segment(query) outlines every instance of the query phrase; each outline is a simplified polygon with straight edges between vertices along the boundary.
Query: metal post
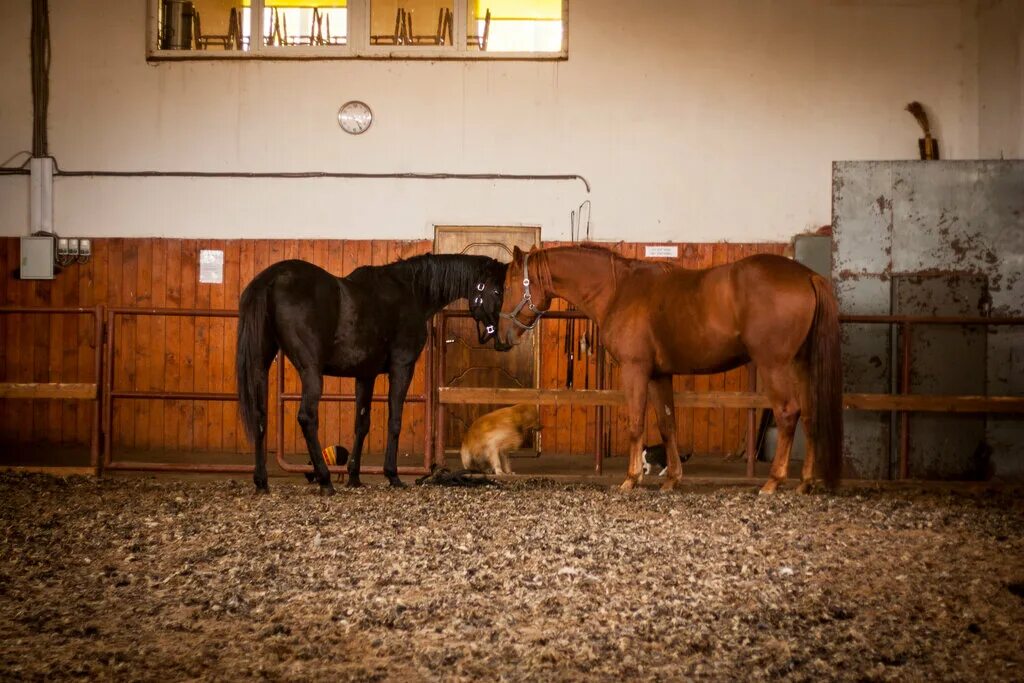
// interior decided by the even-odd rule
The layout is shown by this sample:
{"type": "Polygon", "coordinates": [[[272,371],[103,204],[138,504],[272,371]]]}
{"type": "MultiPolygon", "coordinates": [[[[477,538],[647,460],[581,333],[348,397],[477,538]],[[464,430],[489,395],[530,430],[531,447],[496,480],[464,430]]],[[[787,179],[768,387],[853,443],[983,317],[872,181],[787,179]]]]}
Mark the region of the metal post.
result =
{"type": "Polygon", "coordinates": [[[103,393],[103,429],[102,448],[103,454],[101,470],[107,467],[111,460],[111,453],[113,437],[112,422],[113,403],[112,396],[115,378],[114,366],[115,326],[116,311],[112,309],[107,312],[106,320],[107,332],[105,339],[105,361],[103,365],[106,375],[105,389],[103,393]]]}
{"type": "MultiPolygon", "coordinates": [[[[605,411],[604,406],[597,406],[595,420],[595,443],[594,464],[595,474],[599,475],[603,474],[603,453],[604,421],[605,411]]],[[[597,389],[603,389],[604,367],[604,349],[600,341],[600,332],[595,323],[594,328],[594,338],[592,342],[596,356],[595,363],[595,384],[597,389]]]]}
{"type": "MultiPolygon", "coordinates": [[[[904,395],[910,393],[911,361],[911,326],[909,322],[902,322],[900,326],[901,363],[899,392],[904,395]]],[[[905,410],[900,412],[899,478],[904,479],[909,478],[909,451],[910,445],[909,422],[909,412],[905,410]]]]}
{"type": "Polygon", "coordinates": [[[277,411],[278,417],[277,432],[277,458],[278,462],[284,462],[285,448],[284,420],[285,414],[285,401],[284,397],[285,389],[285,373],[284,369],[285,357],[283,351],[279,351],[277,359],[278,367],[278,392],[277,411]]]}
{"type": "MultiPolygon", "coordinates": [[[[447,311],[443,310],[439,313],[439,322],[437,339],[438,357],[436,363],[437,376],[436,383],[439,388],[444,386],[446,369],[446,343],[445,339],[448,319],[447,311]]],[[[433,456],[434,462],[440,466],[445,466],[445,406],[439,399],[436,406],[436,421],[435,425],[436,433],[433,456]]]]}
{"type": "Polygon", "coordinates": [[[95,347],[94,358],[97,395],[93,403],[94,407],[93,425],[90,449],[90,465],[98,478],[102,472],[100,457],[100,434],[103,426],[102,422],[103,404],[107,392],[103,391],[104,384],[103,378],[104,324],[104,306],[100,304],[94,308],[94,335],[95,347]]]}
{"type": "Polygon", "coordinates": [[[433,350],[435,333],[434,328],[434,320],[430,319],[428,323],[427,338],[424,361],[424,445],[423,466],[429,471],[433,460],[432,415],[435,392],[433,381],[433,361],[434,355],[433,350]]]}
{"type": "MultiPolygon", "coordinates": [[[[748,408],[747,413],[746,446],[746,476],[750,478],[754,477],[755,470],[756,450],[756,444],[755,444],[757,428],[756,408],[748,408]]],[[[748,383],[749,391],[756,392],[757,388],[757,372],[756,367],[752,361],[748,365],[748,383]]]]}

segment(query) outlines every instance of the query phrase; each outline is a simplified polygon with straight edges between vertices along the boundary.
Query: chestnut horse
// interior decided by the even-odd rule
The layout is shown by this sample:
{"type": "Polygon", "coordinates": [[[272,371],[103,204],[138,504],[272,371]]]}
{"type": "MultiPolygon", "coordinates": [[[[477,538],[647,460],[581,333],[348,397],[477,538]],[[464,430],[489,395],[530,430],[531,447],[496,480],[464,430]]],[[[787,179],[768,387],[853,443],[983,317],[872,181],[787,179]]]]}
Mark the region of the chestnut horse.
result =
{"type": "Polygon", "coordinates": [[[648,396],[656,411],[659,430],[667,449],[668,471],[662,490],[670,490],[681,480],[682,468],[676,444],[672,376],[676,374],[706,374],[724,372],[753,360],[758,368],[778,426],[779,439],[769,478],[760,492],[772,494],[785,478],[796,424],[802,416],[808,443],[798,492],[811,490],[816,455],[824,455],[824,481],[830,489],[838,483],[842,462],[842,382],[838,309],[828,281],[804,266],[779,255],[755,255],[730,264],[699,270],[684,269],[665,263],[627,259],[607,249],[588,244],[524,251],[516,249],[508,270],[502,316],[506,342],[514,342],[520,330],[532,328],[554,298],[564,298],[598,324],[604,346],[619,365],[629,414],[630,452],[628,471],[621,488],[629,491],[640,481],[645,414],[648,396]]]}

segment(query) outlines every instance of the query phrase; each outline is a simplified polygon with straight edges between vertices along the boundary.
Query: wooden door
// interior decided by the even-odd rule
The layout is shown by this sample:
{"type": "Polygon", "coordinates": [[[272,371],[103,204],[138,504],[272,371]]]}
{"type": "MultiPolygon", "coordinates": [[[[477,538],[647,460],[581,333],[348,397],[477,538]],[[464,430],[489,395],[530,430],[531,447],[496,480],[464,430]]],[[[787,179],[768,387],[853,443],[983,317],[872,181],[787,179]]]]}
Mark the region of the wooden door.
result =
{"type": "MultiPolygon", "coordinates": [[[[495,351],[492,344],[482,347],[478,344],[475,324],[469,319],[456,319],[448,322],[444,335],[445,343],[445,372],[439,385],[458,387],[505,387],[530,388],[538,386],[538,335],[531,331],[521,335],[519,344],[510,351],[503,353],[495,351]]],[[[510,261],[514,245],[525,251],[540,244],[540,227],[435,226],[434,253],[463,253],[489,256],[503,262],[510,261]]],[[[466,429],[477,417],[502,406],[490,405],[453,405],[447,407],[445,423],[445,445],[449,452],[457,452],[466,429]]],[[[449,308],[465,310],[468,303],[460,300],[449,308]]],[[[525,442],[524,447],[539,447],[539,443],[525,442]]]]}

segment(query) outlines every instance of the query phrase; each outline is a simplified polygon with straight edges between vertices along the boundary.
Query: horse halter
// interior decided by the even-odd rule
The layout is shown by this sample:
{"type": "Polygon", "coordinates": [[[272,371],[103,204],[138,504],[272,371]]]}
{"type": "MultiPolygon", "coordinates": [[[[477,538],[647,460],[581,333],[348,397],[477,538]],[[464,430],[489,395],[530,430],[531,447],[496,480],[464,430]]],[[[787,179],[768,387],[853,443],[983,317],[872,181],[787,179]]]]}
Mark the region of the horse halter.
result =
{"type": "Polygon", "coordinates": [[[530,288],[530,281],[528,273],[528,254],[525,254],[523,261],[523,297],[511,313],[500,313],[500,317],[510,320],[514,325],[523,330],[530,330],[534,329],[545,312],[537,309],[533,303],[530,288]],[[528,325],[522,322],[518,318],[518,314],[526,306],[535,316],[532,322],[528,325]]]}
{"type": "MultiPolygon", "coordinates": [[[[484,300],[482,293],[486,290],[486,283],[480,281],[476,286],[477,295],[471,300],[469,305],[470,311],[474,314],[474,318],[478,329],[478,336],[481,340],[485,337],[480,332],[480,320],[476,316],[476,312],[483,306],[484,300]]],[[[496,333],[496,326],[488,323],[484,328],[486,334],[493,335],[496,333]]]]}

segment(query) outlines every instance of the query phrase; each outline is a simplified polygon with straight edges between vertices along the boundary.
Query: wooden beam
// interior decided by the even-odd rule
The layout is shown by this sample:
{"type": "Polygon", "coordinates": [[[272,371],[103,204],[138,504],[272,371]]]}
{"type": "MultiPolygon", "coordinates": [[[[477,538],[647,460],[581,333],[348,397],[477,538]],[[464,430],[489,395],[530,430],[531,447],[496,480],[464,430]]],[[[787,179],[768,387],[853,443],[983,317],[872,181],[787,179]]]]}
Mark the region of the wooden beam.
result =
{"type": "Polygon", "coordinates": [[[92,467],[56,466],[1,466],[0,471],[9,472],[32,473],[47,474],[55,476],[71,476],[75,475],[88,476],[95,476],[97,471],[92,467]]]}
{"type": "Polygon", "coordinates": [[[67,399],[94,400],[97,396],[97,385],[93,383],[0,383],[0,398],[9,399],[67,399]]]}
{"type": "Polygon", "coordinates": [[[844,407],[849,409],[873,411],[941,412],[956,413],[988,413],[1019,414],[1024,413],[1024,398],[1007,396],[972,396],[907,394],[903,395],[877,394],[846,394],[844,398],[844,407]]]}
{"type": "MultiPolygon", "coordinates": [[[[844,407],[848,409],[874,411],[946,412],[956,413],[1024,413],[1024,398],[1001,396],[892,395],[888,394],[845,394],[843,400],[844,407]]],[[[442,387],[438,390],[440,404],[515,404],[604,406],[626,404],[623,392],[616,390],[589,390],[452,387],[442,387]]],[[[769,404],[767,397],[760,393],[710,391],[706,392],[677,392],[674,396],[676,406],[680,408],[768,408],[769,404]]]]}

